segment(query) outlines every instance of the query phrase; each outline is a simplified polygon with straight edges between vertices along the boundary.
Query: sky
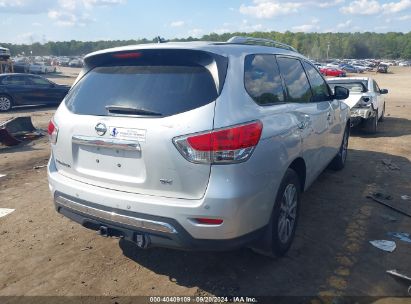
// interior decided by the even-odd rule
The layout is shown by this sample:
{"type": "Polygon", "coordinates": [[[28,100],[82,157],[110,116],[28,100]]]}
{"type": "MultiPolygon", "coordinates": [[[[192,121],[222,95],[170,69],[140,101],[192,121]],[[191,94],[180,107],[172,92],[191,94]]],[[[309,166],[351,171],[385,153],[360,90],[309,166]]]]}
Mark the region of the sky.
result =
{"type": "Polygon", "coordinates": [[[282,1],[274,0],[103,0],[0,0],[0,42],[29,44],[35,42],[78,40],[86,41],[107,40],[120,40],[146,38],[150,39],[159,36],[169,39],[173,38],[198,37],[214,32],[219,33],[240,31],[245,32],[263,31],[322,32],[407,32],[411,31],[411,0],[288,0],[282,1]]]}

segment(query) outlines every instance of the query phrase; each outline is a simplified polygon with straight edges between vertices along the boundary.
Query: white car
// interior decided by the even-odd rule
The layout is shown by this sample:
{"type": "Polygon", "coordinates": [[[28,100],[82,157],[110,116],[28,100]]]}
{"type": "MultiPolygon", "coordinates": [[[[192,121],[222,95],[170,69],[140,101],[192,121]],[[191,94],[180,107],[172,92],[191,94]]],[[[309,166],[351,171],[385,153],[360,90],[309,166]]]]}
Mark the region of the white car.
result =
{"type": "Polygon", "coordinates": [[[52,150],[48,168],[49,185],[58,212],[90,229],[98,230],[102,236],[117,236],[136,243],[139,248],[165,247],[201,250],[219,250],[250,246],[270,256],[283,256],[291,246],[298,220],[301,192],[307,189],[330,163],[334,169],[342,169],[347,159],[351,109],[341,100],[348,98],[348,89],[336,86],[333,94],[318,69],[292,47],[270,40],[245,37],[234,37],[225,43],[200,42],[144,44],[99,51],[85,56],[85,67],[48,126],[52,150]]]}
{"type": "Polygon", "coordinates": [[[54,72],[56,72],[56,67],[49,65],[43,62],[35,62],[29,65],[29,73],[40,73],[44,74],[54,72]]]}
{"type": "Polygon", "coordinates": [[[344,101],[351,109],[351,122],[352,126],[362,125],[367,133],[377,133],[378,123],[383,121],[385,112],[385,99],[384,95],[388,93],[388,89],[380,89],[376,81],[369,77],[350,77],[345,79],[337,78],[329,78],[327,81],[332,89],[336,86],[342,86],[350,90],[350,96],[344,101]]]}

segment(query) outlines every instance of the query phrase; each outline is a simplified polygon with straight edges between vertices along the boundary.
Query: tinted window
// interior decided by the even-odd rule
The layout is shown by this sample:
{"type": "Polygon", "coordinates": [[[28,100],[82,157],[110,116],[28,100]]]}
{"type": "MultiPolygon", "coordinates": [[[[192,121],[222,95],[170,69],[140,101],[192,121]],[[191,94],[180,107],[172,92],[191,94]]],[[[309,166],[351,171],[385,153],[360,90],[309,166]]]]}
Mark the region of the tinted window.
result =
{"type": "Polygon", "coordinates": [[[330,100],[330,95],[329,91],[328,86],[321,75],[320,74],[315,68],[306,62],[304,62],[304,67],[306,71],[306,73],[310,82],[312,91],[313,97],[312,101],[323,101],[330,100]]]}
{"type": "Polygon", "coordinates": [[[95,68],[85,75],[73,88],[67,97],[66,102],[69,109],[76,114],[97,115],[110,115],[105,106],[115,106],[142,109],[166,116],[184,112],[207,104],[216,99],[218,94],[215,82],[208,69],[202,66],[158,66],[111,66],[95,68]]]}
{"type": "Polygon", "coordinates": [[[310,102],[312,95],[310,86],[307,77],[300,61],[296,59],[284,57],[278,57],[277,59],[280,69],[282,75],[287,89],[288,97],[288,102],[310,102]]]}
{"type": "Polygon", "coordinates": [[[261,105],[273,104],[280,102],[284,102],[284,93],[281,79],[275,57],[274,55],[248,55],[245,59],[245,73],[244,75],[245,87],[249,95],[253,98],[255,102],[261,105]]]}
{"type": "Polygon", "coordinates": [[[2,84],[7,85],[24,85],[26,84],[26,80],[25,77],[19,76],[9,76],[5,78],[4,78],[2,82],[2,84]]]}
{"type": "Polygon", "coordinates": [[[29,79],[33,84],[38,85],[50,85],[51,83],[47,80],[43,78],[37,77],[29,77],[29,79]]]}

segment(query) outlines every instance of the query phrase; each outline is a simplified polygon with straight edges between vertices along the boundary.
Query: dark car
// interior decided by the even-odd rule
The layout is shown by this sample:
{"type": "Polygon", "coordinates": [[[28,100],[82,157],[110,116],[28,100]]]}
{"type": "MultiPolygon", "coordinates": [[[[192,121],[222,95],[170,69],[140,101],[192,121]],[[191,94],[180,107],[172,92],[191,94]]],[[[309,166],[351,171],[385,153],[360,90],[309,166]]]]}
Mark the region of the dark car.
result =
{"type": "Polygon", "coordinates": [[[9,111],[13,106],[22,105],[32,105],[43,104],[58,105],[64,98],[70,88],[69,86],[56,84],[43,77],[37,75],[12,73],[8,74],[4,74],[0,75],[0,112],[9,111]]]}
{"type": "Polygon", "coordinates": [[[377,68],[377,72],[380,73],[387,73],[388,71],[388,66],[383,64],[379,64],[377,68]]]}
{"type": "Polygon", "coordinates": [[[27,73],[29,72],[29,68],[30,66],[28,62],[24,61],[16,61],[15,63],[14,61],[13,67],[14,73],[27,73]]]}
{"type": "Polygon", "coordinates": [[[360,73],[360,70],[357,68],[351,65],[347,64],[343,64],[339,66],[340,68],[341,69],[349,73],[360,73]]]}

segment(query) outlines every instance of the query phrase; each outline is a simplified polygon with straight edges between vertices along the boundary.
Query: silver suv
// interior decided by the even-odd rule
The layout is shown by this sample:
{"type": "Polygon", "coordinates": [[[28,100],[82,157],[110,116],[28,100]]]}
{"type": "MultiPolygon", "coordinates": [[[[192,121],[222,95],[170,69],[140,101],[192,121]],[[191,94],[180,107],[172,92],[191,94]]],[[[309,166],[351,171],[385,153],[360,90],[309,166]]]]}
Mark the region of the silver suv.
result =
{"type": "Polygon", "coordinates": [[[49,183],[57,211],[88,228],[98,230],[103,236],[118,236],[134,242],[143,249],[154,246],[202,250],[218,250],[249,246],[269,255],[283,255],[290,247],[297,225],[301,194],[330,163],[337,169],[342,169],[345,164],[350,126],[349,107],[339,100],[348,98],[348,89],[336,86],[334,95],[316,68],[304,57],[289,46],[270,40],[235,37],[226,42],[165,43],[124,47],[95,52],[85,57],[85,67],[48,126],[52,150],[48,168],[49,183]]]}

